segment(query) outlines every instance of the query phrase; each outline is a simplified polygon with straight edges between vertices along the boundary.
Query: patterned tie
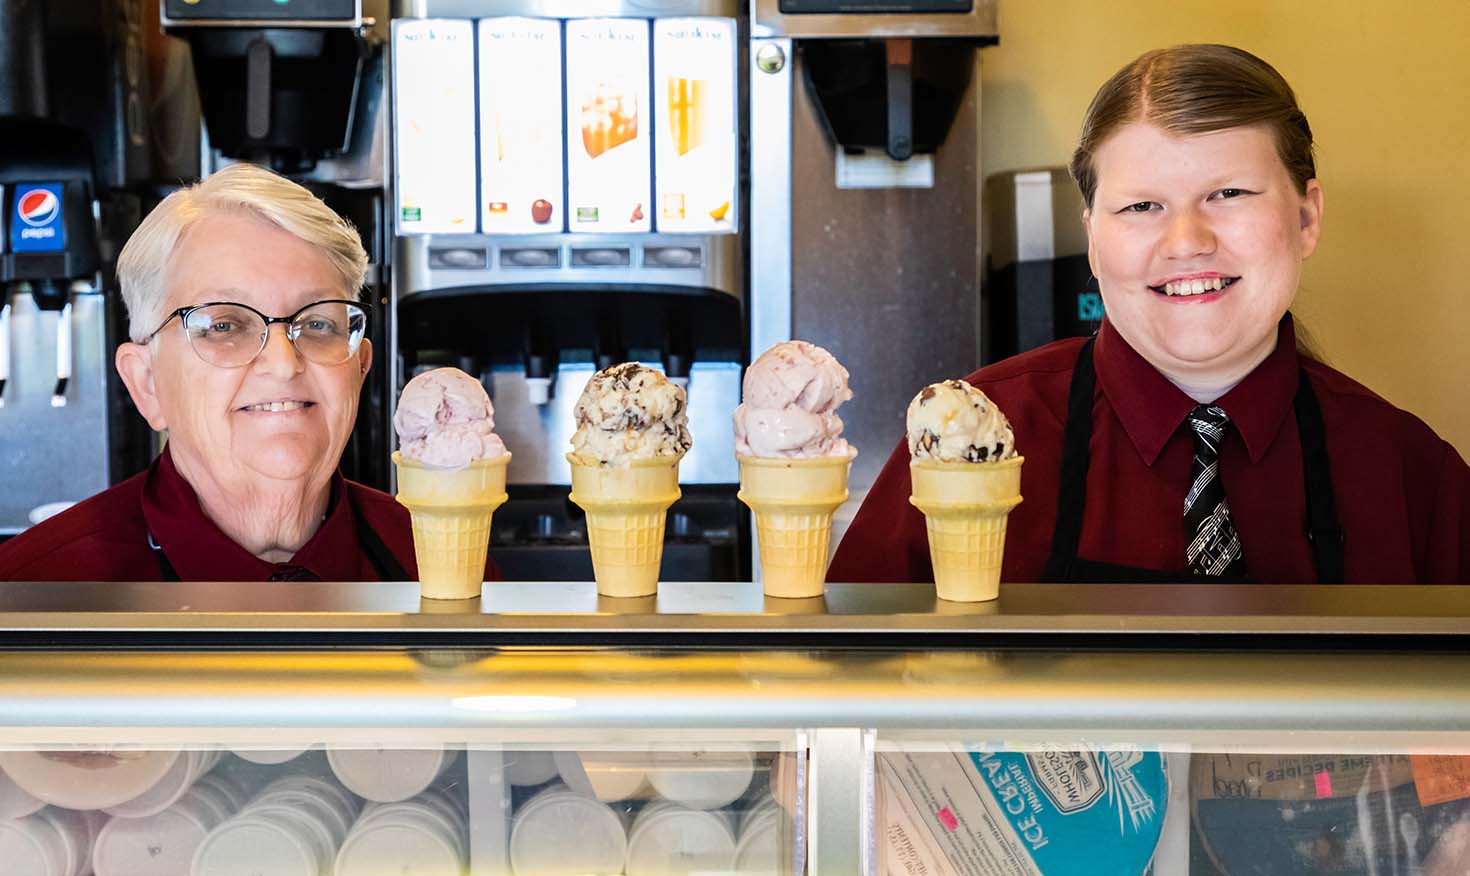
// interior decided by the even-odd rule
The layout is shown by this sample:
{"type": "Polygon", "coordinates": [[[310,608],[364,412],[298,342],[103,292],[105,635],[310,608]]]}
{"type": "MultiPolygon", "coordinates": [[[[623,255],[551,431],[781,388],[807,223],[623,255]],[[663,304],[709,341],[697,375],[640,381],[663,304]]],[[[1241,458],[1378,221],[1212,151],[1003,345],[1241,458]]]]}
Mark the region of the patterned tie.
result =
{"type": "Polygon", "coordinates": [[[1219,477],[1219,447],[1229,425],[1228,415],[1220,407],[1200,405],[1187,418],[1196,436],[1191,476],[1191,486],[1184,503],[1184,520],[1188,568],[1197,576],[1219,577],[1223,576],[1244,577],[1245,567],[1239,535],[1233,523],[1222,482],[1219,477]]]}

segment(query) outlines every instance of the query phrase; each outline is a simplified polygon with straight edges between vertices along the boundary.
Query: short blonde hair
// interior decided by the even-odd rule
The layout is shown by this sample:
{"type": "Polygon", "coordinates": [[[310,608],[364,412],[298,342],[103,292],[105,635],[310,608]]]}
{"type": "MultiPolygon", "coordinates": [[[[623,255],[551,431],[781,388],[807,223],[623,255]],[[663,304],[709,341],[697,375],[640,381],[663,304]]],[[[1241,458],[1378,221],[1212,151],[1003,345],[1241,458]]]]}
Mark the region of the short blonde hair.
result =
{"type": "Polygon", "coordinates": [[[143,220],[122,249],[116,266],[122,296],[129,314],[129,336],[140,344],[163,320],[166,297],[166,272],[179,240],[190,227],[210,215],[244,213],[268,222],[321,250],[341,278],[344,297],[360,298],[369,260],[355,228],[304,187],[260,166],[243,163],[229,166],[188,187],[169,195],[143,220]]]}

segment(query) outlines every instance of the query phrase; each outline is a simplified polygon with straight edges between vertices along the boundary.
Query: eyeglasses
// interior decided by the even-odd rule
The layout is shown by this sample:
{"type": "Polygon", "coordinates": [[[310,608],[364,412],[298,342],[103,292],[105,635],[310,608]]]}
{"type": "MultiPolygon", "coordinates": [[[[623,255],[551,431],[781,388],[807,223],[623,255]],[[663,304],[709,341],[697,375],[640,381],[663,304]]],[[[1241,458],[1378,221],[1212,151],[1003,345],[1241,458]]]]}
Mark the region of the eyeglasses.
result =
{"type": "Polygon", "coordinates": [[[230,368],[242,367],[254,361],[266,345],[270,326],[276,323],[286,324],[286,336],[300,355],[319,365],[338,365],[355,355],[366,330],[370,305],[346,300],[323,300],[305,306],[289,316],[269,317],[246,305],[232,302],[212,302],[175,309],[144,342],[152,341],[176,316],[180,319],[191,347],[202,360],[219,367],[230,368]]]}

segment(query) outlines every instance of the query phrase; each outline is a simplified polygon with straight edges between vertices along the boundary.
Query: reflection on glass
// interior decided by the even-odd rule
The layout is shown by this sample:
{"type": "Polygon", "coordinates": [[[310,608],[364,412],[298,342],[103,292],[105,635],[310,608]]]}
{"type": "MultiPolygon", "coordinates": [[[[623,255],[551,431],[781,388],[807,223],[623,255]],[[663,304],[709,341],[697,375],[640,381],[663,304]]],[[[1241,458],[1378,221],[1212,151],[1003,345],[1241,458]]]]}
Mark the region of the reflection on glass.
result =
{"type": "Polygon", "coordinates": [[[1137,746],[884,744],[875,756],[880,876],[920,873],[955,874],[1030,873],[1099,876],[1365,876],[1448,876],[1470,872],[1470,757],[1360,754],[1161,753],[1137,746]]]}

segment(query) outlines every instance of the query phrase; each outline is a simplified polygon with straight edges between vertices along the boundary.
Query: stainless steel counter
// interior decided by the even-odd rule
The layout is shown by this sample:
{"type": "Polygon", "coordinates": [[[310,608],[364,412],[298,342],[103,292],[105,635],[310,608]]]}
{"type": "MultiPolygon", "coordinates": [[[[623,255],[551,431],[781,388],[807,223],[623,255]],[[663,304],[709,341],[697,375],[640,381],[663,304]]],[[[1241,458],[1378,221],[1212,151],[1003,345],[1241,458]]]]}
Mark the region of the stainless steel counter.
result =
{"type": "Polygon", "coordinates": [[[415,583],[292,583],[0,583],[0,637],[7,633],[141,631],[286,631],[345,634],[406,633],[601,634],[620,636],[680,633],[708,639],[780,634],[855,635],[927,635],[941,641],[957,636],[974,646],[974,636],[1208,636],[1347,637],[1365,643],[1386,637],[1433,636],[1443,641],[1470,643],[1470,587],[1235,585],[1004,585],[999,601],[972,604],[937,601],[932,585],[829,585],[825,598],[802,600],[765,599],[758,584],[745,583],[663,583],[656,599],[599,598],[590,582],[490,583],[479,600],[440,602],[420,600],[415,583]]]}

